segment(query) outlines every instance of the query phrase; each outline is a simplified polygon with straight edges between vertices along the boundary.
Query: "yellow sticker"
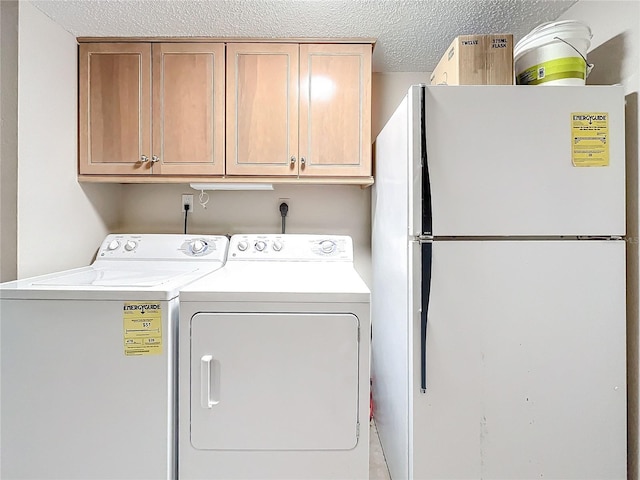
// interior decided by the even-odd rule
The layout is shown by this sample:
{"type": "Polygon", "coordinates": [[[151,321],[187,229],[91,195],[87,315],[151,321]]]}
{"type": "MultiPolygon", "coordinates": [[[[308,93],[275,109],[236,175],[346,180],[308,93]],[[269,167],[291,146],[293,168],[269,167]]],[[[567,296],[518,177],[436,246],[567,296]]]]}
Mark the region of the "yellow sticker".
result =
{"type": "Polygon", "coordinates": [[[123,310],[124,350],[125,355],[132,356],[157,355],[162,353],[162,312],[160,303],[148,302],[130,302],[124,304],[123,310]]]}
{"type": "Polygon", "coordinates": [[[572,136],[572,163],[576,167],[609,166],[609,129],[608,120],[609,116],[607,112],[576,112],[571,114],[572,136]]]}

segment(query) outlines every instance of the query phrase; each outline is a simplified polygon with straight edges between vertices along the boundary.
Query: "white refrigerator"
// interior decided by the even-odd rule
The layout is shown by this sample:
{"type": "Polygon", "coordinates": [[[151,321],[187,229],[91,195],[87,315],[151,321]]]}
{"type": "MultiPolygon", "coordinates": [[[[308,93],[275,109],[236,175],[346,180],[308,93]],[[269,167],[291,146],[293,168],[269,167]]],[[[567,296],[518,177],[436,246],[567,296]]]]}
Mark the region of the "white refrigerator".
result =
{"type": "Polygon", "coordinates": [[[392,480],[497,479],[626,479],[626,362],[624,94],[621,87],[413,86],[375,141],[376,182],[373,190],[372,245],[372,382],[376,425],[392,480]]]}

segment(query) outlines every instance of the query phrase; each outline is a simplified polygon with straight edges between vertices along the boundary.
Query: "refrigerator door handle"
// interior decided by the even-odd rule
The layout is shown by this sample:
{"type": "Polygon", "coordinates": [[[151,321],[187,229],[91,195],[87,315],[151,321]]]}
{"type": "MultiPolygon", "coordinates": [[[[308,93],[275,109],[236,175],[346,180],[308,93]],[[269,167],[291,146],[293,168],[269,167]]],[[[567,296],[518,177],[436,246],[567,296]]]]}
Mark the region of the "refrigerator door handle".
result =
{"type": "Polygon", "coordinates": [[[433,232],[433,214],[432,199],[430,183],[430,177],[427,152],[426,123],[426,89],[423,85],[420,89],[420,150],[422,169],[422,190],[421,194],[422,198],[422,223],[421,234],[431,235],[433,232]]]}
{"type": "Polygon", "coordinates": [[[427,333],[428,311],[430,295],[432,271],[432,263],[433,243],[421,243],[421,269],[422,273],[421,284],[421,316],[420,320],[421,326],[420,330],[421,332],[420,340],[421,348],[420,354],[421,376],[421,393],[426,393],[427,385],[427,333]]]}

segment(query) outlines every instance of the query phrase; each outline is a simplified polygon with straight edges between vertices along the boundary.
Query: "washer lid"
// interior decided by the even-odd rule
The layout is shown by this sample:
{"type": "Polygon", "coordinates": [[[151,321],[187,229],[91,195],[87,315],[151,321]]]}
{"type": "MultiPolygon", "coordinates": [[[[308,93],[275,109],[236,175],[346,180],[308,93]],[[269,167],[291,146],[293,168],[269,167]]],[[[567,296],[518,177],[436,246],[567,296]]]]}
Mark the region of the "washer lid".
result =
{"type": "Polygon", "coordinates": [[[202,236],[194,237],[183,235],[154,234],[134,235],[116,234],[108,235],[98,251],[97,258],[92,265],[13,281],[0,284],[0,299],[105,300],[169,300],[178,296],[180,288],[202,276],[221,268],[225,263],[229,240],[222,236],[202,236]]]}
{"type": "Polygon", "coordinates": [[[194,268],[174,270],[170,269],[115,269],[90,267],[85,270],[72,272],[33,282],[32,285],[37,286],[52,286],[69,287],[73,286],[80,287],[90,286],[103,287],[151,287],[163,284],[194,272],[198,270],[194,265],[194,268]]]}
{"type": "Polygon", "coordinates": [[[122,262],[118,264],[91,266],[0,284],[0,299],[109,300],[167,300],[177,297],[180,288],[221,267],[222,263],[153,262],[122,262]]]}

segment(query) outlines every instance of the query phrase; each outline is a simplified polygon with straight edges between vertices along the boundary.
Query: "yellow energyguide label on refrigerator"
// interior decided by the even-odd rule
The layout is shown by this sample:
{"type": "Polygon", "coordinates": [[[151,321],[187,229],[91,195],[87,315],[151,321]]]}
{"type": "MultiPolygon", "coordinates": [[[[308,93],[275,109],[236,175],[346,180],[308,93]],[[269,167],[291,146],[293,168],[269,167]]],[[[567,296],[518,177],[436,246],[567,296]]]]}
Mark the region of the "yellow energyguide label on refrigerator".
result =
{"type": "Polygon", "coordinates": [[[157,355],[162,353],[162,311],[160,303],[152,302],[130,302],[123,305],[124,352],[126,356],[134,356],[157,355]]]}
{"type": "Polygon", "coordinates": [[[572,150],[572,162],[575,167],[600,167],[609,165],[609,127],[608,120],[610,115],[606,112],[576,112],[571,114],[572,150]]]}

